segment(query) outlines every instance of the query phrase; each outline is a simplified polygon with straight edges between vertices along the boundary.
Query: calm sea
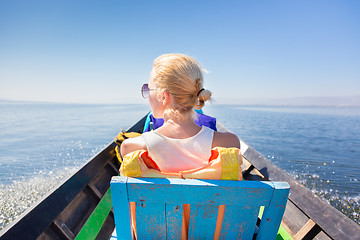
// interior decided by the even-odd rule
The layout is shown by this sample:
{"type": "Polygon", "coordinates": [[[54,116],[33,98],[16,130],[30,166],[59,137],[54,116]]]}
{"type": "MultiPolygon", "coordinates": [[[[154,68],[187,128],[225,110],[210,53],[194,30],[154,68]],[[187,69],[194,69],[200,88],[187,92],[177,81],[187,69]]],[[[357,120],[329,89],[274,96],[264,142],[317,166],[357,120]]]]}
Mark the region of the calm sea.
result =
{"type": "MultiPolygon", "coordinates": [[[[62,182],[113,140],[120,130],[126,129],[147,113],[150,109],[145,105],[89,105],[67,104],[11,103],[0,103],[0,230],[50,190],[62,182]]],[[[280,107],[256,107],[223,105],[219,106],[214,105],[204,108],[205,113],[214,116],[229,129],[272,161],[329,203],[360,224],[360,108],[280,107]]]]}

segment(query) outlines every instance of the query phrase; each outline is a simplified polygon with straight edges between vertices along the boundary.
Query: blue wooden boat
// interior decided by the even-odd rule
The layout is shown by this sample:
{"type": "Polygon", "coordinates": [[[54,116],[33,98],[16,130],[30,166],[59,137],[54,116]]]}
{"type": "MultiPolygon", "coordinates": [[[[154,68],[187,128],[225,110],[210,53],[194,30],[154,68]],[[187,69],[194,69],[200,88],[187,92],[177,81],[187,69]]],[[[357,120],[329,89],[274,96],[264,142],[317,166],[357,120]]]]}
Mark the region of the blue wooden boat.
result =
{"type": "MultiPolygon", "coordinates": [[[[118,145],[113,141],[99,153],[88,161],[82,168],[43,198],[0,232],[0,240],[27,239],[109,239],[114,231],[114,219],[109,188],[111,177],[119,174],[119,164],[114,148],[118,145]]],[[[245,180],[259,180],[284,181],[289,183],[291,188],[288,201],[277,239],[360,239],[360,226],[330,205],[323,201],[308,189],[296,181],[250,146],[242,141],[242,149],[244,161],[243,175],[245,180]]],[[[141,133],[146,119],[146,115],[126,131],[141,133]]],[[[221,131],[222,127],[217,127],[221,131]]]]}

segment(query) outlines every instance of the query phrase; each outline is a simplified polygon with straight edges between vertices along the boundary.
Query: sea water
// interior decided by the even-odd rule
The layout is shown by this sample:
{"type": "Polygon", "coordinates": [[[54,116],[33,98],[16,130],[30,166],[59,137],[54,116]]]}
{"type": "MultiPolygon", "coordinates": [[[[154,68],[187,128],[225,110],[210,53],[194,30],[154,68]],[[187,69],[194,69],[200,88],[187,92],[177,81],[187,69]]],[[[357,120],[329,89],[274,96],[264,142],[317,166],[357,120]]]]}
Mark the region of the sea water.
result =
{"type": "Polygon", "coordinates": [[[9,102],[0,104],[0,230],[8,224],[52,189],[63,182],[90,159],[108,145],[121,130],[125,130],[146,114],[150,109],[144,105],[93,105],[59,104],[19,103],[9,102]]]}
{"type": "MultiPolygon", "coordinates": [[[[51,190],[63,182],[91,158],[111,142],[120,131],[129,127],[142,117],[150,110],[147,105],[98,105],[26,103],[0,102],[0,230],[51,190]]],[[[204,109],[205,113],[215,117],[230,130],[316,194],[358,223],[360,223],[360,173],[360,108],[300,107],[262,107],[227,105],[210,105],[204,109]]]]}
{"type": "Polygon", "coordinates": [[[216,115],[217,119],[246,142],[306,187],[359,224],[360,224],[360,108],[316,107],[261,107],[233,106],[209,107],[209,114],[216,115]]]}

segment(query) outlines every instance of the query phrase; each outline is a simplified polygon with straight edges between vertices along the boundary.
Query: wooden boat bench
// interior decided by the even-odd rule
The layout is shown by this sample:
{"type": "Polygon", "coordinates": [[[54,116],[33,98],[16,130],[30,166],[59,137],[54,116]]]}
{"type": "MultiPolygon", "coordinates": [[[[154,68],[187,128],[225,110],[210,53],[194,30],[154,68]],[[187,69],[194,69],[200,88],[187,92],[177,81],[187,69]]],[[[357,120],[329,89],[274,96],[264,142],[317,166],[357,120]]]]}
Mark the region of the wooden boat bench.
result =
{"type": "Polygon", "coordinates": [[[255,233],[256,239],[276,239],[279,228],[285,209],[290,187],[287,182],[255,181],[198,180],[193,179],[133,178],[116,176],[111,179],[111,191],[115,220],[117,239],[132,239],[130,202],[136,202],[136,231],[138,239],[181,239],[182,233],[183,204],[190,204],[190,213],[188,235],[188,239],[213,239],[218,218],[218,211],[219,205],[226,205],[222,221],[220,239],[253,239],[255,233]],[[259,227],[256,227],[261,206],[264,207],[259,227]]]}

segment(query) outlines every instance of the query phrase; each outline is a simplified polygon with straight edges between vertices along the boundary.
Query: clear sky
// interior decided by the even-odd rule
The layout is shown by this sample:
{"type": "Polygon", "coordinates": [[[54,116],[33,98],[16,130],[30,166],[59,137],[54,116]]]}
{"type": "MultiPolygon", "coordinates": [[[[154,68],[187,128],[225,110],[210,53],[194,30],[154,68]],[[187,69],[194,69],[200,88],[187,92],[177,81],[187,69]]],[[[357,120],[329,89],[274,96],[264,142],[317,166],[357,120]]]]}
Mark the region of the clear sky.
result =
{"type": "Polygon", "coordinates": [[[63,102],[96,103],[147,103],[140,96],[140,86],[148,80],[153,59],[162,54],[174,52],[185,53],[197,59],[208,72],[205,76],[205,88],[211,90],[217,103],[240,103],[260,99],[360,96],[360,0],[332,0],[302,0],[216,1],[186,0],[178,1],[136,0],[132,1],[52,0],[37,1],[0,0],[0,99],[63,102]]]}

